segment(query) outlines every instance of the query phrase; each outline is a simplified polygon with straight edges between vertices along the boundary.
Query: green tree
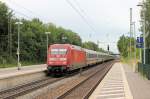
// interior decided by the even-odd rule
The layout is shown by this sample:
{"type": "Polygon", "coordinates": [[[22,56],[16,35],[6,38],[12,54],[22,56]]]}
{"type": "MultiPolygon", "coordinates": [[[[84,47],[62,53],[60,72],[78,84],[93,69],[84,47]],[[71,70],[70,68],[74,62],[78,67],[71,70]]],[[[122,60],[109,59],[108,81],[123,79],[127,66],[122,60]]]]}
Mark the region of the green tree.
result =
{"type": "Polygon", "coordinates": [[[12,17],[12,13],[11,10],[10,12],[8,8],[4,3],[0,2],[0,61],[1,63],[5,63],[7,61],[6,58],[10,58],[8,56],[9,51],[8,48],[9,50],[8,45],[9,36],[8,33],[8,26],[10,17],[12,17]]]}
{"type": "Polygon", "coordinates": [[[118,47],[118,49],[120,53],[123,57],[127,57],[129,52],[129,46],[128,48],[129,44],[129,38],[124,36],[125,35],[121,36],[119,40],[117,45],[118,47]]]}
{"type": "Polygon", "coordinates": [[[117,44],[118,49],[121,55],[121,56],[126,57],[129,55],[130,51],[130,39],[131,39],[131,51],[134,52],[135,51],[134,44],[135,39],[134,38],[128,38],[130,37],[122,35],[118,41],[117,44]]]}
{"type": "Polygon", "coordinates": [[[102,51],[102,49],[99,49],[97,45],[93,42],[86,42],[82,44],[82,40],[78,33],[73,32],[72,30],[66,29],[62,27],[58,27],[54,24],[52,23],[48,23],[46,24],[41,21],[37,18],[34,18],[30,20],[25,19],[21,19],[21,20],[12,15],[12,11],[10,12],[8,8],[5,4],[0,2],[0,66],[4,66],[4,64],[16,64],[17,62],[17,56],[16,54],[18,42],[17,40],[18,38],[18,33],[17,26],[15,23],[19,21],[19,20],[24,24],[20,25],[20,59],[21,63],[28,62],[35,64],[36,63],[45,63],[46,61],[46,56],[47,49],[46,43],[47,34],[46,36],[45,32],[50,32],[52,33],[48,35],[49,41],[49,45],[57,43],[66,43],[80,46],[82,45],[86,48],[97,51],[102,51]],[[9,46],[10,46],[8,42],[9,35],[9,26],[11,23],[12,38],[12,55],[9,54],[9,46]],[[9,20],[11,16],[11,22],[9,20]]]}
{"type": "Polygon", "coordinates": [[[91,50],[98,51],[99,50],[98,45],[93,42],[89,41],[88,42],[84,42],[82,45],[83,47],[91,50]]]}
{"type": "MultiPolygon", "coordinates": [[[[145,24],[146,36],[146,47],[149,48],[150,48],[150,27],[149,29],[150,25],[150,0],[146,0],[143,7],[142,6],[143,9],[141,11],[141,19],[142,21],[145,13],[145,22],[146,20],[145,24]],[[145,7],[145,11],[144,9],[145,7]]],[[[143,24],[141,27],[141,31],[143,32],[143,24]]]]}
{"type": "Polygon", "coordinates": [[[8,19],[10,15],[11,17],[11,14],[8,8],[4,3],[0,2],[0,34],[3,35],[7,35],[8,33],[8,27],[7,29],[8,25],[8,19]]]}
{"type": "MultiPolygon", "coordinates": [[[[67,43],[77,45],[82,45],[82,41],[79,35],[71,30],[65,29],[62,27],[58,27],[54,24],[52,23],[48,23],[46,24],[36,18],[30,20],[22,19],[21,20],[22,24],[23,23],[20,27],[20,54],[21,62],[32,62],[36,63],[37,62],[44,63],[46,60],[46,36],[45,32],[52,32],[50,33],[52,34],[48,35],[49,39],[49,46],[50,44],[59,43],[67,43]],[[63,39],[64,36],[67,39],[63,39]]],[[[20,20],[15,17],[16,16],[12,16],[12,12],[10,12],[8,8],[5,4],[0,2],[0,64],[5,63],[9,64],[14,63],[16,63],[17,57],[17,55],[16,55],[18,40],[17,42],[18,36],[17,31],[18,33],[16,22],[20,20]],[[8,43],[9,31],[9,25],[11,24],[12,38],[12,56],[9,55],[8,50],[10,45],[8,43]],[[10,24],[9,22],[10,16],[11,18],[11,22],[10,24]]]]}

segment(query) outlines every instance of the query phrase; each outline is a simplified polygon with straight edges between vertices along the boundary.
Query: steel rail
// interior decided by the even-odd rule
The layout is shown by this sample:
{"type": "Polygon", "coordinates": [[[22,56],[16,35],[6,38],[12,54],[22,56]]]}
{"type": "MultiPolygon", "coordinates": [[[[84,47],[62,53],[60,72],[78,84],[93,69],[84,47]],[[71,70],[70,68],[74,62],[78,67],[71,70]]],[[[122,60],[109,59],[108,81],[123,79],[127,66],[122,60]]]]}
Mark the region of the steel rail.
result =
{"type": "Polygon", "coordinates": [[[105,76],[109,71],[114,63],[114,62],[110,65],[111,66],[107,68],[109,69],[105,71],[107,72],[102,75],[102,76],[97,82],[94,86],[95,87],[92,87],[89,91],[84,97],[84,99],[88,99],[93,92],[103,79],[105,76]]]}
{"type": "MultiPolygon", "coordinates": [[[[101,81],[104,77],[106,75],[110,68],[111,68],[111,66],[113,65],[113,63],[111,63],[111,65],[109,64],[109,67],[106,69],[106,67],[105,66],[99,70],[92,74],[93,74],[86,78],[84,81],[81,82],[75,86],[67,91],[68,91],[63,94],[57,97],[57,99],[62,99],[71,94],[74,90],[80,87],[90,79],[93,77],[97,74],[103,71],[103,70],[105,70],[102,77],[101,78],[96,85],[88,92],[88,94],[84,96],[85,97],[85,99],[88,99],[88,98],[93,91],[96,87],[101,81]],[[105,69],[106,69],[106,70],[105,69]]],[[[108,63],[105,63],[104,65],[108,65],[108,63]]]]}
{"type": "Polygon", "coordinates": [[[28,93],[30,93],[30,92],[35,90],[46,86],[50,84],[52,84],[56,82],[65,78],[66,77],[58,78],[50,78],[46,77],[46,78],[33,82],[26,84],[22,85],[9,89],[5,90],[0,92],[0,99],[13,99],[20,96],[24,95],[28,93]]]}

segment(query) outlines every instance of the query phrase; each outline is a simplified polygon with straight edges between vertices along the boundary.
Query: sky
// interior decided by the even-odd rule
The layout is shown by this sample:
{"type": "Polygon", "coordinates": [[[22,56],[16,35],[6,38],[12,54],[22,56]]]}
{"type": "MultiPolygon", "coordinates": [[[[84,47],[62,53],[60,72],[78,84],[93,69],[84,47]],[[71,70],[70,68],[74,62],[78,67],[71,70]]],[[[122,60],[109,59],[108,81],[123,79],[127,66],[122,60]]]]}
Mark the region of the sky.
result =
{"type": "Polygon", "coordinates": [[[110,47],[110,51],[113,51],[114,53],[118,53],[117,44],[117,42],[120,36],[124,34],[129,36],[130,26],[129,28],[130,20],[130,8],[134,9],[133,10],[133,21],[136,22],[136,32],[138,36],[140,34],[139,30],[140,24],[139,26],[140,16],[140,8],[136,6],[140,1],[141,0],[68,0],[77,9],[82,15],[86,20],[86,23],[79,14],[71,7],[67,1],[67,0],[0,0],[1,1],[5,2],[9,7],[9,8],[13,9],[17,17],[23,17],[29,19],[34,18],[32,17],[37,17],[46,23],[51,22],[57,25],[57,26],[61,26],[67,29],[70,29],[79,34],[83,40],[84,41],[92,41],[96,43],[99,41],[99,47],[100,47],[106,50],[109,43],[110,47]]]}

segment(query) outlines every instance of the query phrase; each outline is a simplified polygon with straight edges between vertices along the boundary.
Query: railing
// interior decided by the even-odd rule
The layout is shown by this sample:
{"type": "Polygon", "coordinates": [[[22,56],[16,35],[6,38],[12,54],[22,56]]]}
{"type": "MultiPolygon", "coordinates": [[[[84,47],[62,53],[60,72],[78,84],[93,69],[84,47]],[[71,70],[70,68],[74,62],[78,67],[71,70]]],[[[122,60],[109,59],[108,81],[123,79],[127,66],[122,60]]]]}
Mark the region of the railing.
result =
{"type": "Polygon", "coordinates": [[[142,76],[146,77],[149,81],[150,79],[150,65],[141,63],[138,63],[138,72],[142,74],[142,76]]]}

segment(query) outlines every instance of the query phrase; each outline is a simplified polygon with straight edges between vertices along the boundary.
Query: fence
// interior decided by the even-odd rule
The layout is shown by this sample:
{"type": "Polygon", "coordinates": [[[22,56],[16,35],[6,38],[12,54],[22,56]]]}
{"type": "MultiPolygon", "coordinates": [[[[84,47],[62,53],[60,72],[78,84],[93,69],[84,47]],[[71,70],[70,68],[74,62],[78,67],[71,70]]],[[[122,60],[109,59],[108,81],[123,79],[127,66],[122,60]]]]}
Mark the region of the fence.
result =
{"type": "MultiPolygon", "coordinates": [[[[145,64],[150,64],[150,49],[146,48],[145,51],[145,64]]],[[[142,48],[142,58],[141,56],[142,60],[142,63],[144,63],[144,52],[142,48]]]]}
{"type": "Polygon", "coordinates": [[[150,65],[141,63],[138,63],[138,72],[139,72],[145,77],[149,80],[150,80],[150,65]]]}

